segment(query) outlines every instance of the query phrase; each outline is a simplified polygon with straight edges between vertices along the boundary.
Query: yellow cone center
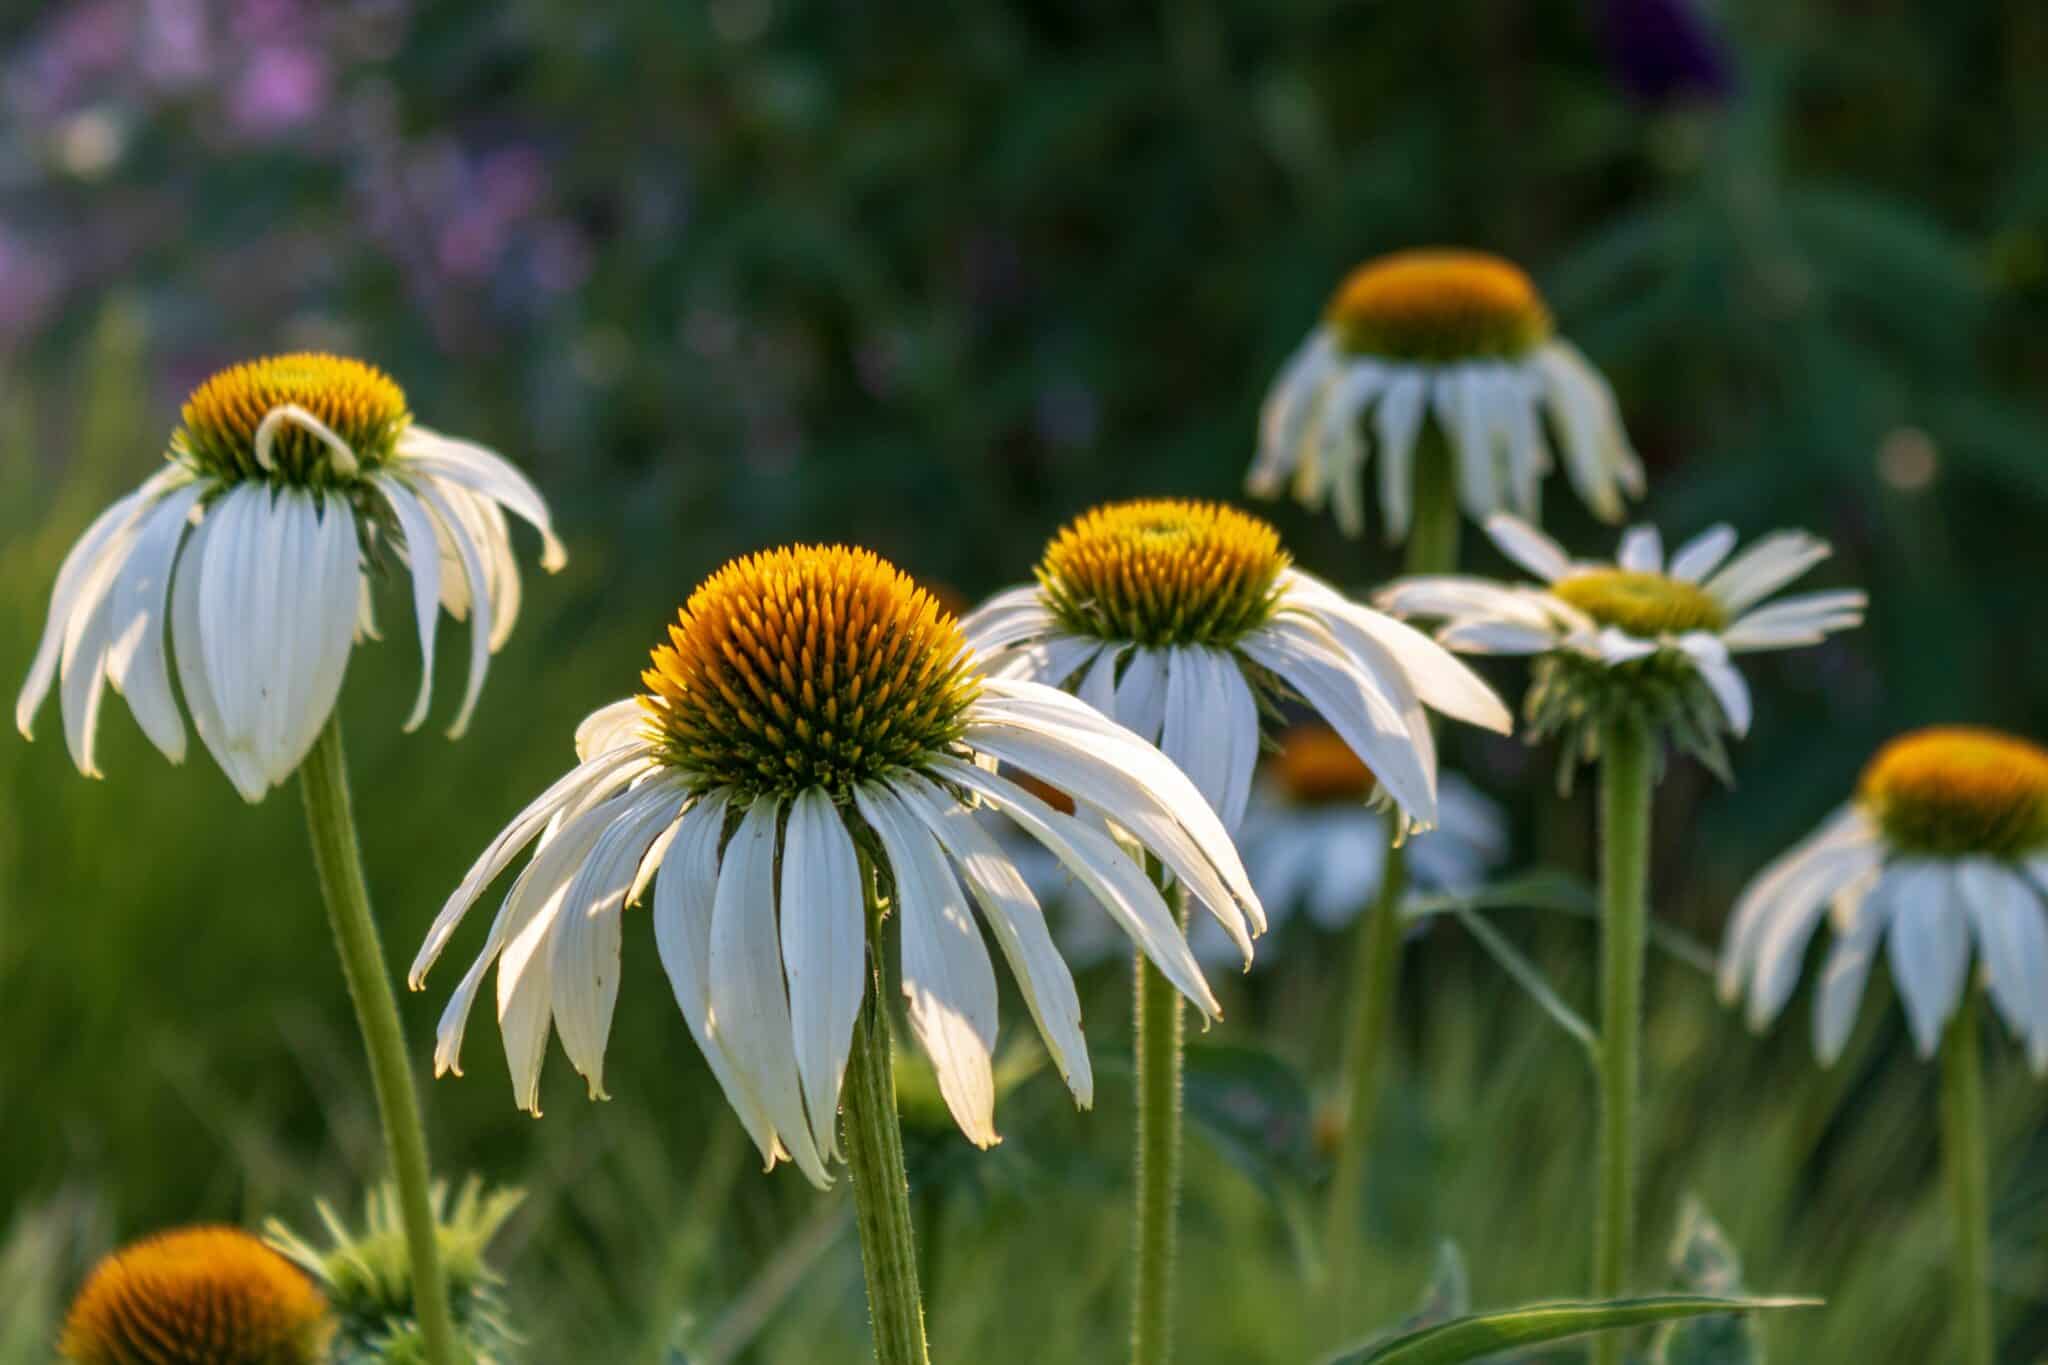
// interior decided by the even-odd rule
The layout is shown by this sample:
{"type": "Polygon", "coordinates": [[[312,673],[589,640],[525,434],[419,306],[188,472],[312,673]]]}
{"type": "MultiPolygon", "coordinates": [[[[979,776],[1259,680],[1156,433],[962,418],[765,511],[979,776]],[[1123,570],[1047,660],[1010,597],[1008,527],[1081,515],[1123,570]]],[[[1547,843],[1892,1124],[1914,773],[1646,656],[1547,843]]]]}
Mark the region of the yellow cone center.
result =
{"type": "Polygon", "coordinates": [[[1075,633],[1154,646],[1200,644],[1227,647],[1269,619],[1277,602],[1280,576],[1290,562],[1274,529],[1262,520],[1218,503],[1157,499],[1105,505],[1085,513],[1062,529],[1050,543],[1036,572],[1047,604],[1066,628],[1075,633]]]}
{"type": "Polygon", "coordinates": [[[1326,309],[1326,321],[1335,329],[1343,349],[1350,354],[1435,363],[1519,357],[1548,339],[1552,329],[1548,310],[1532,282],[1520,268],[1499,257],[1471,250],[1431,248],[1398,252],[1361,265],[1343,282],[1326,309]]]}
{"type": "Polygon", "coordinates": [[[95,1268],[72,1306],[58,1349],[67,1360],[89,1365],[308,1365],[323,1358],[330,1325],[325,1301],[306,1276],[275,1251],[248,1234],[230,1227],[194,1227],[163,1233],[114,1252],[95,1268]]]}
{"type": "Polygon", "coordinates": [[[1292,728],[1279,737],[1280,749],[1271,769],[1287,797],[1302,805],[1364,802],[1372,793],[1376,780],[1371,770],[1336,732],[1323,725],[1303,725],[1292,728]]]}
{"type": "Polygon", "coordinates": [[[267,449],[259,450],[259,437],[271,415],[289,407],[311,415],[347,444],[356,465],[369,468],[387,459],[411,419],[403,390],[384,372],[356,360],[324,354],[298,353],[258,359],[217,373],[196,388],[182,409],[182,422],[171,438],[172,455],[216,477],[231,480],[268,476],[305,484],[347,474],[346,464],[308,424],[287,417],[270,422],[267,449]]]}
{"type": "Polygon", "coordinates": [[[790,795],[813,786],[836,792],[895,769],[921,767],[956,743],[980,684],[956,620],[906,575],[871,552],[842,546],[795,546],[745,556],[726,565],[692,593],[643,677],[664,756],[675,766],[746,795],[790,795]]]}
{"type": "Polygon", "coordinates": [[[1942,856],[2023,857],[2048,851],[2048,750],[2028,741],[1992,730],[1967,727],[1936,727],[1912,732],[1891,741],[1868,764],[1859,783],[1858,799],[1876,819],[1889,842],[1904,851],[1942,856]]]}
{"type": "Polygon", "coordinates": [[[1660,575],[1619,569],[1599,569],[1575,574],[1551,586],[1551,594],[1574,606],[1601,625],[1617,627],[1630,634],[1648,639],[1696,630],[1719,631],[1727,625],[1727,613],[1718,601],[1697,585],[1660,575]]]}

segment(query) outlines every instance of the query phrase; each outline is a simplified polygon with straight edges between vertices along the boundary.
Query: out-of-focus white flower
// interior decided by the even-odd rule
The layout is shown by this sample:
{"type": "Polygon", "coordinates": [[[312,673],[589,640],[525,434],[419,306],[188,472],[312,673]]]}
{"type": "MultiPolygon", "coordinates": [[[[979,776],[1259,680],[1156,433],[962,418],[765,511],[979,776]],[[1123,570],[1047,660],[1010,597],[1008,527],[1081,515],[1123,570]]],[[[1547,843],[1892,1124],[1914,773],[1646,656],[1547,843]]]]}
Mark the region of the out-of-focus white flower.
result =
{"type": "Polygon", "coordinates": [[[149,740],[175,764],[184,758],[187,737],[171,679],[172,664],[198,736],[246,801],[255,802],[293,775],[331,713],[358,633],[376,634],[369,613],[369,573],[394,558],[410,569],[424,675],[407,730],[422,724],[429,706],[437,621],[441,611],[472,621],[469,684],[448,734],[459,737],[471,717],[492,653],[507,640],[520,606],[521,586],[505,512],[529,521],[544,537],[543,567],[554,571],[565,561],[544,502],[526,477],[496,453],[414,424],[400,387],[380,371],[356,361],[314,353],[266,358],[216,374],[193,393],[171,438],[167,465],[94,520],[60,567],[41,644],[16,706],[17,725],[26,737],[42,701],[59,681],[67,744],[80,772],[98,778],[94,744],[105,688],[122,693],[149,740]]]}

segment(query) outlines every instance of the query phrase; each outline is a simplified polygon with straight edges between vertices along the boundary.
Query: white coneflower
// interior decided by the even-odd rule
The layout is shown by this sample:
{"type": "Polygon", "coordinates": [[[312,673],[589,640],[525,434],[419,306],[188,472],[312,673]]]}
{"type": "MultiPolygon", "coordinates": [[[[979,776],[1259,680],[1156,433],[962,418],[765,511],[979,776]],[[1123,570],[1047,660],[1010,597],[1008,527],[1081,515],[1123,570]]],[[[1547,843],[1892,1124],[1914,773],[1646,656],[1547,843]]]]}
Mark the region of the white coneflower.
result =
{"type": "Polygon", "coordinates": [[[1002,592],[963,619],[963,630],[994,673],[1059,686],[1161,747],[1188,775],[1233,829],[1247,807],[1261,742],[1260,694],[1297,693],[1357,753],[1409,825],[1427,829],[1437,816],[1435,744],[1424,706],[1500,732],[1512,729],[1511,716],[1490,689],[1447,651],[1407,625],[1346,598],[1331,586],[1293,567],[1273,528],[1263,520],[1220,504],[1162,498],[1107,505],[1088,511],[1060,531],[1047,546],[1034,584],[1002,592]]]}
{"type": "MultiPolygon", "coordinates": [[[[1568,785],[1581,759],[1600,768],[1602,1021],[1596,1057],[1602,1086],[1593,1293],[1605,1299],[1623,1291],[1633,1261],[1645,947],[1647,939],[1651,799],[1666,740],[1730,778],[1722,734],[1744,735],[1751,721],[1751,695],[1731,655],[1812,644],[1861,622],[1867,599],[1857,590],[1826,591],[1759,605],[1830,554],[1827,544],[1802,532],[1779,532],[1730,559],[1737,535],[1720,525],[1686,543],[1666,561],[1659,532],[1645,525],[1626,532],[1614,563],[1574,563],[1557,543],[1517,518],[1497,513],[1485,525],[1500,550],[1543,580],[1542,587],[1451,575],[1417,576],[1394,583],[1378,600],[1396,613],[1442,620],[1438,640],[1467,652],[1535,656],[1534,677],[1524,706],[1533,736],[1560,736],[1560,785],[1568,785]]],[[[1608,1340],[1595,1349],[1600,1365],[1619,1365],[1619,1344],[1608,1340]]]]}
{"type": "Polygon", "coordinates": [[[1573,561],[1555,541],[1517,518],[1503,514],[1488,519],[1486,529],[1501,551],[1544,581],[1542,587],[1459,576],[1426,576],[1400,580],[1379,594],[1379,603],[1397,614],[1442,620],[1437,639],[1464,653],[1540,656],[1539,674],[1528,705],[1537,732],[1567,731],[1565,763],[1592,756],[1599,725],[1613,706],[1647,707],[1652,725],[1669,725],[1682,745],[1725,773],[1720,732],[1743,736],[1752,720],[1751,695],[1732,655],[1810,645],[1861,622],[1867,599],[1861,590],[1824,590],[1762,606],[1768,598],[1830,555],[1828,544],[1802,531],[1778,531],[1730,559],[1737,537],[1731,528],[1717,525],[1681,546],[1667,561],[1657,529],[1640,525],[1624,534],[1614,563],[1573,561]]]}
{"type": "Polygon", "coordinates": [[[1606,381],[1569,342],[1555,335],[1547,308],[1526,274],[1507,260],[1472,250],[1418,248],[1364,263],[1346,279],[1327,307],[1324,319],[1283,368],[1264,404],[1257,457],[1247,479],[1251,494],[1272,498],[1287,490],[1312,509],[1330,501],[1342,530],[1356,537],[1365,529],[1367,463],[1376,456],[1381,514],[1390,540],[1406,538],[1416,509],[1418,481],[1450,475],[1458,504],[1476,521],[1507,508],[1537,519],[1541,485],[1555,447],[1580,498],[1602,519],[1619,520],[1625,495],[1641,497],[1644,478],[1606,381]],[[1451,457],[1446,472],[1418,467],[1436,439],[1451,457]]]}
{"type": "MultiPolygon", "coordinates": [[[[1435,739],[1424,706],[1498,730],[1511,728],[1510,715],[1490,690],[1461,663],[1418,631],[1349,600],[1329,585],[1295,569],[1270,524],[1219,503],[1153,498],[1098,507],[1070,522],[1047,544],[1035,583],[1000,593],[963,620],[968,639],[995,673],[1059,686],[1163,749],[1233,830],[1245,814],[1262,739],[1262,713],[1290,694],[1305,701],[1371,769],[1398,831],[1433,826],[1438,807],[1435,739]]],[[[1138,1100],[1136,1203],[1138,1282],[1134,1297],[1133,1360],[1162,1361],[1169,1353],[1180,1124],[1181,1025],[1177,1004],[1142,967],[1134,977],[1138,1100]]],[[[1113,806],[1105,814],[1117,826],[1125,819],[1113,806]]]]}
{"type": "Polygon", "coordinates": [[[369,575],[386,559],[402,557],[411,574],[424,675],[408,730],[427,716],[438,612],[472,620],[470,680],[449,734],[468,725],[492,652],[504,643],[519,609],[520,581],[504,515],[507,510],[541,530],[549,570],[564,562],[545,505],[529,481],[498,454],[414,424],[402,390],[382,372],[351,359],[295,353],[235,366],[208,379],[187,400],[163,469],[104,512],[76,543],[60,568],[41,645],[17,704],[16,721],[24,736],[49,689],[61,679],[61,705],[71,757],[83,774],[98,777],[94,740],[105,687],[121,692],[148,738],[173,762],[183,761],[187,737],[172,683],[172,666],[198,736],[245,799],[254,803],[297,771],[333,709],[354,640],[368,625],[369,575]]]}
{"type": "Polygon", "coordinates": [[[880,873],[901,916],[903,987],[915,1033],[931,1057],[961,1131],[983,1147],[996,1142],[988,1068],[996,1021],[995,980],[969,897],[1011,965],[1054,1058],[1080,1102],[1091,1102],[1092,1082],[1072,981],[1026,885],[975,812],[995,811],[1050,850],[1191,1000],[1211,1016],[1217,1007],[1180,932],[1137,865],[1086,819],[1061,813],[988,765],[995,758],[1055,781],[1088,812],[1107,812],[1178,873],[1239,937],[1262,913],[1221,824],[1182,773],[1138,737],[1050,687],[985,674],[954,621],[902,573],[865,550],[801,546],[736,559],[694,591],[644,676],[649,694],[595,712],[578,732],[579,766],[530,805],[485,852],[436,920],[412,972],[417,987],[476,897],[530,842],[541,841],[443,1017],[436,1068],[455,1070],[466,1016],[486,970],[497,962],[499,1011],[519,1105],[534,1110],[551,1016],[572,1062],[599,1095],[626,902],[651,884],[655,938],[686,1020],[741,1119],[771,1163],[785,1154],[824,1185],[848,1042],[867,979],[866,866],[880,873]]]}
{"type": "Polygon", "coordinates": [[[1813,1014],[1814,1046],[1823,1066],[1837,1060],[1851,1034],[1862,992],[1882,946],[1915,1043],[1923,1057],[1942,1052],[1943,1145],[1956,1229],[1954,1255],[1961,1361],[1989,1365],[1996,1356],[1990,1269],[1988,1173],[1976,982],[2025,1049],[2035,1075],[2048,1074],[2048,749],[2016,736],[1976,727],[1942,726],[1911,732],[1890,742],[1868,763],[1853,798],[1810,837],[1770,864],[1745,891],[1733,914],[1721,954],[1720,989],[1728,1002],[1748,994],[1748,1023],[1761,1030],[1782,1012],[1799,978],[1807,947],[1823,918],[1835,935],[1820,972],[1813,1014]]]}

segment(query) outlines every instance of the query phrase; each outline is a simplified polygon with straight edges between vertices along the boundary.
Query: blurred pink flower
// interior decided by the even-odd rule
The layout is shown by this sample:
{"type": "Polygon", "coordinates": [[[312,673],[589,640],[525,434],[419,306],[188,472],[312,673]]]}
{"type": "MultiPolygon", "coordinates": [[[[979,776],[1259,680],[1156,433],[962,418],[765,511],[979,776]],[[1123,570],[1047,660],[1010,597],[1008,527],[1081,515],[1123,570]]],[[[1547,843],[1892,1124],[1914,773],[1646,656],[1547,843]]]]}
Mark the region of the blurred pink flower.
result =
{"type": "Polygon", "coordinates": [[[231,118],[243,133],[259,137],[285,131],[305,123],[327,105],[331,87],[331,74],[325,60],[314,52],[300,47],[277,45],[257,49],[243,71],[231,98],[231,118]]]}

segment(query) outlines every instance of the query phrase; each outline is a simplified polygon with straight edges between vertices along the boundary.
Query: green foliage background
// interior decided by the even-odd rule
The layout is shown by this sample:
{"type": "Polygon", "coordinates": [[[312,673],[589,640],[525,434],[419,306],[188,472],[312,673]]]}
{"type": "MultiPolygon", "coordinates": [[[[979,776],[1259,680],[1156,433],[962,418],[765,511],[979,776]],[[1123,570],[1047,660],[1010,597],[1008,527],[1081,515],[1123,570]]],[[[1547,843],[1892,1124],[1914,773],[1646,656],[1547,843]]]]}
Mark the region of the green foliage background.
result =
{"type": "MultiPolygon", "coordinates": [[[[1910,723],[1973,719],[2048,736],[2048,327],[2048,14],[2024,0],[1738,3],[1720,13],[1735,83],[1724,100],[1654,109],[1623,96],[1592,6],[1551,0],[873,6],[789,0],[672,4],[196,5],[212,32],[254,31],[324,63],[317,108],[252,128],[231,65],[166,91],[88,47],[83,76],[43,97],[70,28],[142,6],[101,0],[0,19],[11,108],[0,164],[0,677],[25,673],[58,559],[95,511],[152,469],[184,389],[219,362],[290,345],[328,344],[389,366],[424,419],[518,458],[553,499],[573,560],[559,579],[538,576],[465,741],[398,734],[417,660],[401,638],[358,652],[344,702],[374,893],[400,963],[481,844],[567,761],[575,720],[633,687],[643,654],[688,588],[729,554],[794,537],[861,541],[970,599],[1021,577],[1060,519],[1114,495],[1236,493],[1264,384],[1349,264],[1412,242],[1470,242],[1528,263],[1569,334],[1613,377],[1653,479],[1649,513],[1670,532],[1811,526],[1840,550],[1818,579],[1871,589],[1871,625],[1830,646],[1755,664],[1759,717],[1727,791],[1683,765],[1660,792],[1657,912],[1711,943],[1739,884],[1842,797],[1874,743],[1910,723]],[[517,203],[476,225],[511,166],[517,203]],[[111,164],[80,140],[113,130],[111,164]]],[[[192,1218],[308,1220],[316,1195],[350,1207],[378,1166],[378,1139],[291,792],[246,809],[203,757],[170,770],[111,705],[98,784],[75,777],[51,705],[34,744],[0,743],[0,1221],[16,1229],[1,1340],[54,1307],[106,1239],[192,1218]]],[[[438,1166],[532,1189],[500,1250],[536,1361],[641,1360],[742,1340],[757,1360],[851,1359],[864,1326],[842,1199],[754,1170],[634,924],[604,1106],[557,1059],[538,1124],[515,1113],[491,1028],[472,1029],[466,1075],[427,1092],[438,1166]],[[778,1271],[796,1293],[742,1329],[778,1271]]],[[[1940,1359],[1946,1326],[1932,1091],[1880,980],[1848,1058],[1825,1074],[1810,1062],[1803,997],[1773,1036],[1752,1040],[1692,968],[1660,961],[1651,979],[1650,1248],[1697,1190],[1741,1249],[1752,1289],[1824,1295],[1831,1308],[1769,1324],[1783,1360],[1940,1359]]],[[[1399,1074],[1375,1174],[1375,1249],[1359,1321],[1399,1319],[1446,1236],[1465,1245],[1480,1305],[1581,1290],[1593,1095],[1574,1048],[1449,925],[1411,950],[1399,1074]]],[[[919,1143],[935,1351],[950,1359],[1100,1360],[1122,1334],[1125,978],[1108,968],[1083,983],[1105,1082],[1096,1114],[1078,1117],[1043,1073],[1005,1100],[1005,1146],[981,1158],[941,1131],[919,1143]]],[[[1263,1117],[1193,1154],[1183,1280],[1187,1361],[1296,1361],[1337,1344],[1307,1308],[1302,1227],[1318,1171],[1302,1083],[1223,1053],[1218,1112],[1263,1117]]],[[[2048,1348],[2043,1097],[2009,1047],[1994,1070],[1999,1272],[2012,1359],[2048,1348]]],[[[1313,1084],[1328,1071],[1341,953],[1304,942],[1270,974],[1231,983],[1217,1046],[1276,1053],[1313,1084]]],[[[1515,808],[1524,859],[1586,868],[1588,807],[1554,800],[1547,755],[1462,739],[1454,757],[1515,808]]],[[[1394,558],[1283,508],[1274,514],[1305,565],[1364,584],[1394,558]]],[[[1578,921],[1522,916],[1501,923],[1582,1002],[1591,937],[1578,921]]],[[[1557,488],[1551,526],[1588,553],[1609,543],[1557,488]]],[[[421,1064],[449,975],[407,1005],[421,1064]]]]}

